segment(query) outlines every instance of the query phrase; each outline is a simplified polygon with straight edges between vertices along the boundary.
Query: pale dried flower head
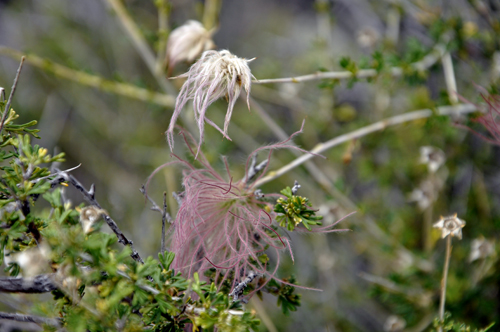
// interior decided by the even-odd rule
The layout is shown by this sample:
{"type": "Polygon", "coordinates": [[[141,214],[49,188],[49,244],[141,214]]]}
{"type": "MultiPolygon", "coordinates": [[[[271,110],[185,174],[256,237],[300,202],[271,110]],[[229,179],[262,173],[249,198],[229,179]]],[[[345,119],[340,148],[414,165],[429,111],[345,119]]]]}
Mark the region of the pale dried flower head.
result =
{"type": "Polygon", "coordinates": [[[80,212],[80,220],[84,233],[88,233],[93,230],[91,229],[92,225],[104,214],[106,214],[106,211],[95,206],[89,206],[82,208],[80,212]]]}
{"type": "Polygon", "coordinates": [[[389,332],[395,332],[402,331],[406,326],[406,322],[402,317],[394,315],[390,315],[386,320],[384,324],[384,331],[389,332]]]}
{"type": "Polygon", "coordinates": [[[178,27],[171,32],[168,39],[166,53],[166,59],[169,71],[178,63],[183,61],[192,62],[203,52],[215,48],[215,44],[212,39],[215,29],[210,30],[206,30],[200,22],[194,20],[190,20],[178,27]]]}
{"type": "Polygon", "coordinates": [[[494,241],[490,241],[481,236],[481,237],[478,238],[473,240],[471,244],[471,252],[469,258],[469,262],[471,262],[480,259],[484,259],[488,257],[493,255],[495,252],[495,246],[494,241]]]}
{"type": "Polygon", "coordinates": [[[428,169],[431,173],[435,173],[439,168],[439,167],[443,165],[446,159],[444,152],[440,149],[435,147],[429,146],[422,146],[420,149],[420,163],[423,163],[427,165],[428,169]]]}
{"type": "Polygon", "coordinates": [[[249,60],[235,56],[225,49],[221,51],[206,51],[196,63],[191,66],[188,72],[177,77],[186,77],[187,79],[183,85],[177,98],[174,112],[171,119],[169,127],[166,133],[169,145],[172,151],[174,146],[173,133],[176,121],[182,109],[189,100],[193,100],[193,108],[200,135],[198,147],[198,152],[203,140],[205,121],[221,132],[225,138],[231,140],[227,134],[229,123],[235,103],[243,87],[247,93],[247,105],[250,110],[249,97],[253,75],[252,76],[248,63],[254,59],[249,60]],[[205,117],[207,109],[214,101],[225,96],[229,103],[224,124],[224,130],[222,130],[213,122],[205,117]]]}
{"type": "Polygon", "coordinates": [[[441,230],[442,232],[442,239],[449,235],[455,236],[459,239],[462,239],[462,229],[466,223],[464,220],[457,218],[457,214],[453,214],[455,215],[445,217],[441,216],[439,221],[432,226],[441,230]]]}

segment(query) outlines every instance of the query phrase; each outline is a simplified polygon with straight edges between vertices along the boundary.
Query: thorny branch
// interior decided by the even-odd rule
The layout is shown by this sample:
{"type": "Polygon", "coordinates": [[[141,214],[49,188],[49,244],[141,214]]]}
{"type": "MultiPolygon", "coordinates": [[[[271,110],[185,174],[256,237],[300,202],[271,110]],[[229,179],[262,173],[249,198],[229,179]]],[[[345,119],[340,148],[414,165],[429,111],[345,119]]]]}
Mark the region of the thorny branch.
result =
{"type": "Polygon", "coordinates": [[[60,327],[60,323],[59,319],[55,318],[47,318],[38,316],[28,315],[14,314],[10,313],[0,312],[0,319],[4,319],[17,321],[22,322],[29,322],[39,324],[45,324],[56,327],[60,327]]]}
{"type": "Polygon", "coordinates": [[[0,121],[0,135],[3,129],[5,120],[6,120],[7,116],[10,112],[10,108],[13,98],[19,79],[25,58],[26,57],[22,56],[20,64],[15,77],[7,103],[5,107],[4,112],[0,121]]]}
{"type": "Polygon", "coordinates": [[[25,293],[44,293],[52,291],[58,288],[56,284],[53,279],[55,274],[43,274],[37,276],[33,278],[28,278],[8,277],[0,278],[0,292],[5,292],[10,293],[14,292],[25,293]]]}
{"type": "MultiPolygon", "coordinates": [[[[54,186],[62,182],[66,181],[68,182],[81,192],[84,197],[91,205],[95,206],[100,209],[102,208],[95,198],[95,188],[93,183],[88,191],[85,188],[75,177],[71,175],[66,172],[55,169],[57,176],[51,181],[51,185],[54,186]]],[[[108,214],[101,214],[108,225],[118,238],[118,242],[125,246],[129,246],[132,251],[131,257],[136,261],[144,264],[143,260],[133,246],[133,241],[130,240],[125,236],[116,223],[108,214]]]]}

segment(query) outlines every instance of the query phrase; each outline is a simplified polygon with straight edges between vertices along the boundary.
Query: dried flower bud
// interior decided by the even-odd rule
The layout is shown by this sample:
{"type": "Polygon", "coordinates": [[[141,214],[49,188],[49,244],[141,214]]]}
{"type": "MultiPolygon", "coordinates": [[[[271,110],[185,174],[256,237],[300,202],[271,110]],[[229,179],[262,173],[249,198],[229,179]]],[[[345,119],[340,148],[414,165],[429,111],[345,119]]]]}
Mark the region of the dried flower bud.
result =
{"type": "Polygon", "coordinates": [[[455,236],[459,239],[462,239],[462,229],[466,224],[464,220],[457,218],[457,214],[446,217],[441,216],[439,221],[432,226],[441,230],[442,232],[442,239],[449,235],[455,236]]]}
{"type": "Polygon", "coordinates": [[[428,165],[428,169],[431,173],[435,173],[439,168],[439,167],[443,165],[446,159],[444,152],[440,149],[430,146],[422,146],[420,149],[420,162],[428,165]]]}
{"type": "Polygon", "coordinates": [[[106,211],[95,206],[88,206],[81,209],[80,214],[80,222],[81,222],[84,233],[88,233],[93,230],[91,229],[92,225],[104,214],[106,214],[106,211]]]}
{"type": "Polygon", "coordinates": [[[203,140],[205,121],[221,132],[227,139],[231,140],[227,134],[229,123],[235,103],[240,94],[242,87],[247,91],[247,103],[249,110],[249,95],[251,87],[252,76],[248,63],[254,59],[249,60],[235,56],[225,49],[221,51],[206,51],[196,63],[191,66],[188,72],[177,77],[188,77],[182,88],[177,98],[174,112],[171,119],[169,127],[166,133],[169,145],[172,151],[174,146],[173,133],[176,121],[182,109],[188,100],[193,100],[193,107],[200,134],[200,138],[198,148],[198,152],[203,140]],[[224,130],[222,130],[214,123],[204,116],[208,107],[215,101],[224,95],[229,103],[224,125],[224,130]]]}
{"type": "Polygon", "coordinates": [[[169,72],[178,63],[183,61],[192,62],[203,52],[214,48],[215,45],[212,39],[212,36],[215,30],[207,31],[199,21],[189,20],[183,25],[175,29],[170,33],[167,44],[166,56],[169,72]]]}
{"type": "Polygon", "coordinates": [[[495,252],[495,246],[493,241],[489,241],[484,238],[482,236],[478,238],[473,240],[471,244],[471,252],[469,258],[469,262],[471,262],[480,259],[484,259],[489,256],[493,255],[495,252]]]}

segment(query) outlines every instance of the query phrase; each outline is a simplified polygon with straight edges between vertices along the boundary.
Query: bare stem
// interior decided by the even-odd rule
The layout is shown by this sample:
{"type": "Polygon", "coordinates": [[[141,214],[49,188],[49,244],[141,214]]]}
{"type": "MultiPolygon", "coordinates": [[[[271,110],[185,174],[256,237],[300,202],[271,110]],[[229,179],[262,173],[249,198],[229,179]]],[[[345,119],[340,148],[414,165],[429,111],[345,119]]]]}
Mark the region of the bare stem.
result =
{"type": "MultiPolygon", "coordinates": [[[[39,57],[35,55],[26,55],[26,61],[31,64],[45,71],[53,74],[59,77],[67,79],[78,83],[96,88],[102,91],[109,92],[128,97],[160,105],[171,108],[175,106],[175,97],[141,88],[131,85],[107,80],[101,77],[72,69],[53,62],[47,59],[39,57]]],[[[0,53],[16,59],[22,57],[22,53],[16,50],[6,47],[0,46],[0,53]]]]}
{"type": "Polygon", "coordinates": [[[134,46],[152,74],[157,80],[163,90],[169,93],[175,93],[174,89],[172,86],[162,74],[156,70],[156,60],[155,56],[135,22],[130,16],[126,9],[120,0],[104,0],[112,7],[124,29],[131,39],[134,46]]]}
{"type": "Polygon", "coordinates": [[[156,73],[163,73],[163,65],[165,62],[166,48],[168,36],[168,0],[157,0],[158,14],[158,49],[156,63],[156,73]]]}
{"type": "Polygon", "coordinates": [[[448,96],[449,100],[451,104],[458,104],[457,88],[455,76],[454,72],[452,59],[450,53],[446,52],[441,59],[447,88],[448,96]]]}
{"type": "MultiPolygon", "coordinates": [[[[349,71],[316,72],[312,74],[294,77],[284,78],[255,80],[251,83],[257,84],[280,83],[297,83],[307,81],[325,79],[348,79],[353,77],[360,78],[367,78],[379,75],[378,71],[374,69],[361,69],[354,74],[349,71]]],[[[432,51],[421,60],[410,65],[411,68],[418,71],[423,71],[429,68],[433,65],[444,55],[445,49],[444,45],[440,43],[436,45],[432,51]]],[[[393,67],[389,69],[389,73],[393,76],[398,77],[404,74],[403,68],[399,67],[393,67]]]]}
{"type": "Polygon", "coordinates": [[[423,248],[425,253],[430,253],[432,248],[431,247],[432,242],[431,241],[431,232],[433,217],[433,205],[431,204],[425,209],[424,214],[424,221],[422,225],[423,248]]]}
{"type": "Polygon", "coordinates": [[[203,24],[206,29],[209,30],[215,27],[217,23],[219,10],[220,6],[219,0],[205,0],[204,10],[203,17],[203,24]]]}
{"type": "MultiPolygon", "coordinates": [[[[162,225],[161,244],[161,253],[163,254],[166,250],[165,236],[166,230],[166,224],[167,216],[170,217],[168,213],[167,212],[167,194],[165,191],[163,194],[163,202],[162,221],[162,225]]],[[[171,223],[174,221],[168,221],[171,223]]]]}
{"type": "Polygon", "coordinates": [[[0,135],[3,129],[5,120],[6,120],[7,116],[10,112],[10,108],[13,98],[17,85],[23,65],[25,58],[26,57],[22,56],[21,59],[12,88],[6,105],[0,122],[0,135]]]}
{"type": "MultiPolygon", "coordinates": [[[[439,313],[440,321],[443,322],[444,318],[444,310],[445,306],[446,290],[447,280],[448,274],[449,264],[451,253],[452,248],[451,243],[451,236],[450,234],[447,238],[446,249],[446,254],[444,267],[443,272],[443,278],[441,282],[441,289],[440,302],[439,313]]],[[[442,332],[442,327],[439,327],[439,331],[442,332]]]]}
{"type": "MultiPolygon", "coordinates": [[[[256,187],[260,186],[270,181],[275,179],[312,158],[317,154],[319,154],[333,147],[349,141],[355,139],[365,136],[372,133],[386,129],[387,127],[430,117],[436,114],[432,109],[424,109],[399,115],[380,121],[346,134],[334,138],[326,142],[317,144],[310,152],[314,154],[305,154],[290,163],[275,171],[268,172],[269,175],[263,177],[253,185],[256,187]]],[[[453,106],[445,106],[437,108],[437,115],[455,115],[469,113],[476,111],[477,107],[472,104],[460,104],[453,106]]]]}

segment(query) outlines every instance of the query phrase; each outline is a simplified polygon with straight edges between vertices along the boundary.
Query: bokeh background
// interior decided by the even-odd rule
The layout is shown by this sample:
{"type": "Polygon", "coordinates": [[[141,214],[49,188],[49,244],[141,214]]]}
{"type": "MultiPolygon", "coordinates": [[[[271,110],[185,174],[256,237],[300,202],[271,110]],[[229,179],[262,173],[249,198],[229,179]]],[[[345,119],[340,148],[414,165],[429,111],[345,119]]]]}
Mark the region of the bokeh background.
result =
{"type": "MultiPolygon", "coordinates": [[[[282,263],[279,275],[285,277],[294,274],[301,285],[323,289],[319,292],[300,290],[303,305],[289,317],[283,315],[271,296],[249,303],[263,321],[261,331],[425,331],[437,314],[444,250],[439,231],[432,231],[426,248],[424,223],[455,213],[467,222],[462,242],[454,240],[448,284],[447,309],[455,319],[480,328],[500,319],[497,249],[477,260],[470,261],[473,239],[484,239],[494,246],[500,230],[500,148],[474,135],[467,127],[488,134],[468,117],[433,117],[429,119],[395,126],[328,150],[325,159],[316,158],[307,166],[301,166],[260,188],[265,192],[277,192],[297,180],[301,185],[300,194],[309,198],[330,223],[353,211],[358,212],[338,225],[353,231],[324,235],[290,234],[295,255],[294,265],[289,257],[282,263]],[[421,146],[433,146],[443,150],[447,160],[437,173],[431,176],[426,165],[419,162],[421,146]],[[433,182],[431,205],[423,209],[409,197],[425,180],[433,182]]],[[[495,0],[443,1],[407,0],[227,0],[219,2],[215,40],[218,49],[227,49],[241,57],[258,58],[249,65],[257,79],[298,76],[321,71],[342,71],[341,58],[349,57],[359,67],[371,65],[375,50],[384,56],[386,69],[394,65],[405,67],[431,53],[445,36],[451,56],[459,94],[472,102],[482,102],[479,86],[495,92],[500,78],[500,3],[495,0]]],[[[131,239],[142,256],[156,255],[160,246],[161,216],[150,209],[139,189],[155,168],[172,159],[164,136],[173,108],[110,93],[52,74],[49,65],[36,67],[27,62],[24,67],[13,104],[22,121],[38,120],[42,147],[67,153],[63,169],[83,164],[73,173],[85,186],[96,185],[96,198],[131,239]]],[[[224,140],[216,130],[207,126],[203,150],[212,164],[222,171],[221,155],[227,156],[234,180],[243,176],[245,159],[256,148],[282,139],[272,123],[261,116],[264,111],[287,135],[295,132],[306,118],[305,131],[294,140],[304,149],[385,118],[415,110],[451,104],[442,64],[440,60],[423,72],[406,71],[402,78],[385,73],[370,79],[253,85],[251,94],[257,103],[249,113],[244,102],[238,100],[228,132],[233,141],[224,140]]],[[[65,0],[4,0],[0,2],[0,45],[10,48],[0,50],[0,85],[9,92],[19,62],[10,49],[45,58],[68,68],[175,97],[183,81],[165,80],[153,75],[106,0],[69,1],[65,0]]],[[[154,0],[127,0],[123,3],[152,50],[159,51],[158,12],[154,0]]],[[[163,191],[168,191],[170,213],[175,215],[177,205],[169,193],[180,190],[180,169],[166,168],[154,177],[150,187],[151,197],[160,203],[163,191]]],[[[190,19],[203,20],[203,1],[179,0],[169,1],[168,30],[190,19]]],[[[228,103],[223,99],[210,106],[208,117],[222,125],[228,103]]],[[[278,169],[297,157],[289,151],[276,151],[269,169],[278,169]]],[[[65,194],[76,206],[83,201],[80,195],[69,187],[65,194]]],[[[187,106],[181,125],[193,127],[192,110],[187,106]]],[[[174,152],[182,156],[187,153],[178,139],[174,152]]],[[[188,64],[178,64],[173,75],[187,71],[188,64]]]]}

